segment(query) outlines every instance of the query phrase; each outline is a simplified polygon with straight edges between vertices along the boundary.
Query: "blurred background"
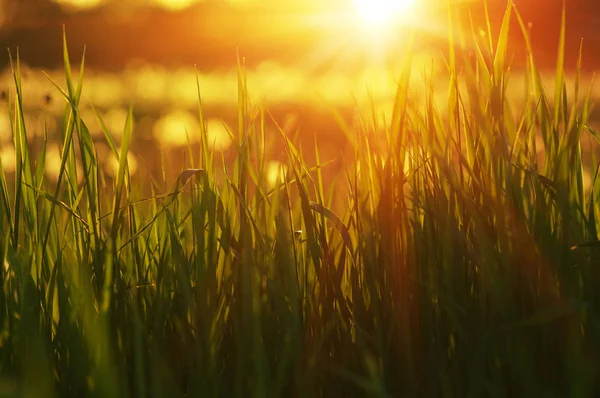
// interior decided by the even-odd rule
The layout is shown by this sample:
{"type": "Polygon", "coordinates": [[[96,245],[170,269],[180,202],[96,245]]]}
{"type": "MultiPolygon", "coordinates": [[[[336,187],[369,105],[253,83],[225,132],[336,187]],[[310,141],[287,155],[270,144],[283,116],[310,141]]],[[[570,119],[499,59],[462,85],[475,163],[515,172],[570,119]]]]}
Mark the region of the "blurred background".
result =
{"type": "MultiPolygon", "coordinates": [[[[265,104],[281,128],[291,135],[299,129],[307,144],[312,146],[315,136],[325,157],[335,158],[346,148],[336,112],[351,126],[358,123],[357,116],[372,99],[383,118],[391,111],[395,80],[408,51],[407,38],[414,33],[411,55],[414,71],[430,69],[432,62],[442,69],[441,58],[447,47],[447,0],[418,0],[393,19],[364,18],[369,6],[350,0],[0,0],[0,48],[10,49],[14,56],[18,47],[23,69],[23,80],[30,139],[34,141],[42,137],[45,128],[50,135],[59,130],[58,122],[65,104],[42,71],[63,86],[62,55],[62,30],[65,25],[72,63],[78,64],[86,45],[86,69],[82,108],[84,119],[101,143],[103,139],[91,105],[101,114],[110,132],[118,138],[123,128],[128,107],[133,104],[135,110],[132,170],[151,169],[158,154],[167,147],[172,149],[166,159],[177,168],[183,166],[188,138],[194,144],[198,134],[196,75],[199,79],[209,136],[216,149],[228,153],[230,142],[227,128],[237,133],[237,55],[246,65],[250,95],[254,104],[265,104]]],[[[589,81],[600,60],[596,50],[600,42],[600,4],[595,0],[567,0],[567,68],[574,69],[581,39],[584,43],[583,81],[589,81]]],[[[538,63],[550,74],[555,65],[562,0],[515,0],[516,6],[528,24],[538,63]]],[[[483,36],[489,35],[484,19],[484,2],[479,0],[449,0],[453,10],[464,17],[459,23],[466,32],[473,29],[483,36]]],[[[13,85],[7,50],[0,53],[0,100],[5,102],[13,85]]],[[[0,156],[7,165],[11,156],[9,123],[7,111],[0,114],[0,156]]],[[[494,38],[506,6],[506,0],[487,0],[494,38]]],[[[523,49],[518,26],[515,22],[511,35],[515,71],[524,64],[523,49]]],[[[438,96],[444,98],[447,81],[441,72],[438,96]]],[[[419,84],[424,84],[422,74],[415,72],[415,95],[419,95],[419,84]]],[[[515,95],[522,94],[522,79],[515,73],[515,95]]],[[[270,132],[276,135],[276,124],[269,123],[270,132]]],[[[58,157],[58,146],[49,149],[58,157]]],[[[108,159],[107,168],[116,163],[108,159]]]]}

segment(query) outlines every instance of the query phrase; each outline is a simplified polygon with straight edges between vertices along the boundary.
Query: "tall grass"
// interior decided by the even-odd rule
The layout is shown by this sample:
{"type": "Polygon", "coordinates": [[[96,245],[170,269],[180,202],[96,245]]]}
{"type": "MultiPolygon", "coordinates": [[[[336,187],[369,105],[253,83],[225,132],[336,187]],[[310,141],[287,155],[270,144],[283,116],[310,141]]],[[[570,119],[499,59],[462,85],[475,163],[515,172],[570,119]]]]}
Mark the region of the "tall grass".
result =
{"type": "MultiPolygon", "coordinates": [[[[472,35],[474,57],[466,59],[451,33],[446,67],[450,89],[444,111],[435,103],[433,82],[421,103],[412,99],[410,59],[399,77],[392,119],[383,125],[373,109],[372,121],[364,118],[361,129],[346,132],[355,156],[337,179],[337,190],[326,189],[326,177],[316,145],[317,165],[303,161],[303,150],[282,132],[278,139],[288,158],[286,177],[272,189],[266,182],[265,124],[270,123],[268,111],[248,103],[243,62],[239,66],[239,125],[233,136],[238,158],[232,166],[214,155],[205,129],[199,154],[190,148],[190,168],[182,170],[168,192],[151,180],[151,197],[143,197],[128,172],[127,155],[132,136],[132,110],[127,120],[119,149],[98,115],[106,140],[120,164],[115,179],[105,180],[90,134],[79,113],[84,67],[73,77],[65,40],[64,59],[66,89],[55,83],[66,104],[62,132],[62,163],[56,185],[44,180],[45,149],[36,160],[28,149],[18,57],[13,62],[16,95],[9,100],[16,159],[15,178],[0,172],[0,396],[261,396],[494,396],[592,397],[600,394],[600,294],[597,182],[588,189],[583,184],[584,163],[582,139],[597,134],[586,126],[591,108],[589,95],[579,102],[579,76],[574,94],[566,91],[564,65],[564,17],[558,52],[554,93],[547,93],[528,47],[526,103],[516,109],[505,94],[511,66],[507,61],[509,22],[516,17],[527,40],[527,31],[516,9],[510,3],[498,34],[472,35]]],[[[201,89],[198,84],[199,120],[204,124],[201,89]]]]}

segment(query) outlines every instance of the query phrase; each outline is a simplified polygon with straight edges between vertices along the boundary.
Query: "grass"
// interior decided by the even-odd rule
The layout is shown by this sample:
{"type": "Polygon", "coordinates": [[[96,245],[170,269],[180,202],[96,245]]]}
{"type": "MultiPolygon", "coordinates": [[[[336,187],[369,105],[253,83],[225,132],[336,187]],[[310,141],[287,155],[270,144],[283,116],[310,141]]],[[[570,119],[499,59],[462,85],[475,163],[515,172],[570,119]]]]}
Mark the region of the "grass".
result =
{"type": "MultiPolygon", "coordinates": [[[[458,35],[450,35],[447,69],[450,88],[445,111],[437,107],[432,86],[419,103],[411,96],[409,59],[399,78],[392,119],[383,124],[377,114],[362,119],[362,128],[346,131],[355,153],[332,189],[316,144],[316,164],[308,165],[300,148],[282,132],[278,138],[288,160],[286,177],[272,188],[266,183],[265,125],[270,122],[268,111],[248,103],[243,63],[239,65],[239,131],[231,132],[238,154],[233,166],[216,157],[204,130],[200,153],[189,148],[190,168],[182,170],[170,190],[161,190],[159,181],[134,181],[128,174],[127,155],[132,136],[131,110],[118,148],[105,128],[105,139],[120,162],[114,180],[103,174],[91,136],[79,113],[84,61],[77,77],[72,75],[66,41],[64,47],[66,87],[55,86],[66,102],[62,133],[62,164],[56,185],[44,180],[45,150],[33,159],[27,143],[18,55],[13,64],[16,95],[9,100],[17,167],[13,178],[0,170],[0,396],[135,396],[298,396],[591,397],[600,394],[600,262],[598,185],[595,175],[590,188],[584,187],[584,170],[598,168],[593,155],[583,157],[583,140],[599,137],[587,124],[592,106],[588,96],[566,90],[564,66],[564,20],[558,51],[554,94],[544,90],[531,47],[528,51],[526,102],[516,110],[504,93],[510,74],[508,31],[510,19],[516,18],[527,41],[527,29],[510,3],[500,30],[495,36],[473,34],[472,58],[464,60],[458,35]]],[[[199,120],[205,124],[199,86],[199,120]]]]}

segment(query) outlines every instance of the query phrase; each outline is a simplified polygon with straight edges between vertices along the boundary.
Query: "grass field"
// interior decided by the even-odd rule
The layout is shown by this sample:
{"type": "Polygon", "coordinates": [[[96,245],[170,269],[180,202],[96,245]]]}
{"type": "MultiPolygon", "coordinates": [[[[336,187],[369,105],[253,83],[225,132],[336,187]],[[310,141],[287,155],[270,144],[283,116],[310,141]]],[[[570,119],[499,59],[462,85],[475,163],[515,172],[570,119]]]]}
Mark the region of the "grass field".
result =
{"type": "MultiPolygon", "coordinates": [[[[449,34],[447,107],[438,108],[433,85],[416,100],[410,95],[411,60],[399,75],[393,117],[383,123],[376,113],[362,120],[362,128],[345,130],[355,153],[334,177],[328,175],[318,147],[302,148],[282,131],[277,139],[287,158],[279,178],[269,178],[265,125],[272,122],[267,111],[249,103],[243,64],[239,69],[239,114],[237,131],[230,132],[237,152],[233,167],[212,150],[204,128],[200,151],[189,150],[189,165],[172,181],[131,178],[126,156],[132,140],[131,111],[118,147],[107,130],[104,138],[119,162],[115,176],[106,175],[79,109],[84,63],[77,75],[71,70],[65,38],[65,84],[57,82],[55,91],[66,100],[61,139],[62,158],[56,183],[45,179],[46,150],[32,156],[25,127],[18,57],[13,60],[15,95],[9,99],[15,159],[14,175],[8,175],[0,162],[0,396],[195,397],[345,396],[498,397],[591,397],[600,395],[600,260],[597,158],[581,148],[599,136],[587,124],[593,105],[578,77],[572,91],[566,88],[563,60],[564,36],[558,40],[555,91],[544,90],[533,56],[528,57],[524,103],[512,104],[504,94],[510,77],[508,21],[520,15],[509,5],[501,30],[494,35],[475,32],[472,58],[466,59],[456,32],[449,34]],[[315,164],[303,160],[308,152],[315,152],[315,164]],[[584,182],[585,170],[592,170],[591,181],[584,182]]],[[[205,125],[199,85],[199,122],[205,125]]]]}

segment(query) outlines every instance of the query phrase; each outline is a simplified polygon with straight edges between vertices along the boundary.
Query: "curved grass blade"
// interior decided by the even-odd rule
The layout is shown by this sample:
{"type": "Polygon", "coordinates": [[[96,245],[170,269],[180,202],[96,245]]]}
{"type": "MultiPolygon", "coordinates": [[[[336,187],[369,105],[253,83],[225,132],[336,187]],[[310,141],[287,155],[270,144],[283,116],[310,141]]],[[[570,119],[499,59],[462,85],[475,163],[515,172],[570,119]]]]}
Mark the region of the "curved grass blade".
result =
{"type": "Polygon", "coordinates": [[[353,245],[349,229],[337,215],[333,211],[326,207],[320,204],[315,202],[310,202],[310,208],[314,211],[320,214],[329,220],[334,226],[341,234],[344,242],[348,249],[349,249],[350,253],[354,253],[353,245]]]}

